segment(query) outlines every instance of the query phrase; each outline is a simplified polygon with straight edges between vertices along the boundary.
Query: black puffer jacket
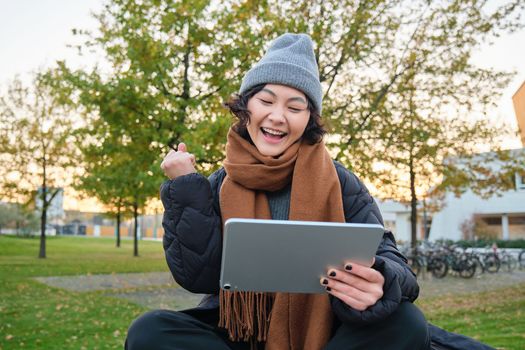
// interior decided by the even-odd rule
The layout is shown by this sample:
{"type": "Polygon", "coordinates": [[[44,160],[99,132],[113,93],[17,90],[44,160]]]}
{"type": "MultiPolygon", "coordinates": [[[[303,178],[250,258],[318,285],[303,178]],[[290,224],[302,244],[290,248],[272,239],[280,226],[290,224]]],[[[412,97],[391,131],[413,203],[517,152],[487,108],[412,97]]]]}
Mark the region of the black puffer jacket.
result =
{"type": "MultiPolygon", "coordinates": [[[[161,197],[165,210],[163,221],[165,233],[163,243],[168,265],[176,281],[184,288],[191,292],[211,294],[200,303],[199,308],[218,308],[218,298],[222,243],[219,197],[220,186],[226,174],[222,167],[208,178],[196,173],[190,174],[167,181],[161,186],[161,197]]],[[[397,249],[392,232],[386,231],[377,252],[374,268],[381,272],[385,279],[384,294],[381,300],[373,306],[362,312],[351,308],[338,299],[331,296],[332,308],[339,321],[354,323],[370,323],[384,318],[393,312],[402,300],[414,301],[418,297],[419,288],[414,275],[408,266],[405,258],[397,249]]],[[[347,222],[383,224],[379,209],[363,183],[352,173],[339,163],[334,162],[341,185],[345,217],[347,222]]]]}

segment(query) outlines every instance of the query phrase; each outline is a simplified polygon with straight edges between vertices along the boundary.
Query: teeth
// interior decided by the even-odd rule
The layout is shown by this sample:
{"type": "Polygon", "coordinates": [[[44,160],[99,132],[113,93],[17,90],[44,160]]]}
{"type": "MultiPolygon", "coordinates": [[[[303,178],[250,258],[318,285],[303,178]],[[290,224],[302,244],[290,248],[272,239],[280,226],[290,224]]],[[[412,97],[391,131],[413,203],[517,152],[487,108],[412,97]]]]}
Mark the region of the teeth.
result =
{"type": "Polygon", "coordinates": [[[262,128],[265,132],[273,135],[280,136],[287,134],[284,132],[274,130],[265,128],[262,128]]]}

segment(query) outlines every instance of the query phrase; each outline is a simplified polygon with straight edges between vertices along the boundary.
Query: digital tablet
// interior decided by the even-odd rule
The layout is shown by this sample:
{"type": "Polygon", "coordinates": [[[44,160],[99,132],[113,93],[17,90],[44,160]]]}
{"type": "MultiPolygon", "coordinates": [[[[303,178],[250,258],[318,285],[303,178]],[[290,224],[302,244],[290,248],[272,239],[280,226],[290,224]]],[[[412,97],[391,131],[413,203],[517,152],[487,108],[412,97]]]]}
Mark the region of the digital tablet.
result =
{"type": "Polygon", "coordinates": [[[359,262],[369,266],[376,252],[384,232],[384,227],[376,224],[366,224],[250,219],[232,219],[226,220],[224,232],[220,285],[224,290],[237,291],[307,293],[325,293],[324,289],[320,284],[320,278],[326,275],[329,268],[333,267],[343,269],[344,264],[349,261],[359,262]]]}

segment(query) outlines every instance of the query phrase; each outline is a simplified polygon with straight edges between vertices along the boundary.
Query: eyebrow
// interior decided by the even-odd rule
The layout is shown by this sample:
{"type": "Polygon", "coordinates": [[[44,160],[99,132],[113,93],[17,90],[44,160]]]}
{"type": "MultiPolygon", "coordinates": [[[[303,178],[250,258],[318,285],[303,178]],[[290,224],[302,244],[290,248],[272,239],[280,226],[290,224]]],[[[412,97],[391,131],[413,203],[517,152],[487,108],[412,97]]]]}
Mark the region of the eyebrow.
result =
{"type": "MultiPolygon", "coordinates": [[[[288,99],[288,101],[297,101],[305,104],[306,106],[307,104],[307,103],[302,97],[296,96],[298,97],[293,97],[288,99]]],[[[277,96],[274,92],[269,89],[265,88],[264,88],[260,91],[264,91],[268,93],[274,97],[278,97],[277,96]]]]}

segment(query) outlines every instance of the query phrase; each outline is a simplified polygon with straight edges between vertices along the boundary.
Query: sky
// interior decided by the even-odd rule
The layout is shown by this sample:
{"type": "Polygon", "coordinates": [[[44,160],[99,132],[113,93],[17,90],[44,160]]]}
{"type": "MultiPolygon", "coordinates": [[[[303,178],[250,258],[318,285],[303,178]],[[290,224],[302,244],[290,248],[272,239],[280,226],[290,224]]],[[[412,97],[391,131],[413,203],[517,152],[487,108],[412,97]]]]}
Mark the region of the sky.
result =
{"type": "MultiPolygon", "coordinates": [[[[91,12],[98,12],[102,7],[103,0],[0,0],[0,87],[4,86],[18,74],[24,79],[29,76],[29,72],[53,66],[55,60],[67,59],[69,65],[76,67],[87,67],[93,63],[93,57],[79,57],[74,50],[66,46],[77,41],[72,33],[72,28],[85,29],[92,29],[96,27],[96,20],[91,16],[91,12]]],[[[497,108],[493,112],[498,119],[504,121],[517,128],[511,97],[525,80],[525,30],[498,38],[493,45],[483,45],[474,53],[473,62],[482,67],[491,67],[502,70],[513,70],[517,73],[504,91],[497,108]]],[[[518,137],[504,142],[504,148],[517,148],[522,147],[518,137]]],[[[73,207],[77,206],[71,198],[67,203],[73,207]]]]}
{"type": "MultiPolygon", "coordinates": [[[[93,11],[98,12],[102,7],[103,0],[0,0],[0,84],[4,85],[16,75],[27,76],[29,72],[42,68],[49,67],[58,59],[66,59],[70,65],[78,67],[83,66],[89,66],[93,61],[92,57],[79,57],[74,49],[66,46],[79,40],[72,35],[72,28],[96,28],[96,21],[89,13],[93,11]]],[[[496,114],[513,125],[516,125],[511,98],[525,79],[525,30],[509,35],[502,36],[492,46],[484,45],[474,55],[473,62],[483,67],[493,67],[499,69],[516,71],[514,78],[505,90],[503,95],[498,104],[496,114]]],[[[512,148],[521,147],[517,138],[506,146],[512,148]]]]}
{"type": "Polygon", "coordinates": [[[0,42],[1,46],[0,63],[0,84],[4,84],[18,74],[24,74],[42,67],[50,67],[58,59],[66,59],[77,64],[81,64],[83,59],[78,57],[74,49],[68,48],[67,44],[76,42],[72,32],[72,28],[94,28],[97,21],[90,16],[90,11],[94,10],[98,11],[102,6],[100,0],[12,0],[0,0],[0,42]]]}

